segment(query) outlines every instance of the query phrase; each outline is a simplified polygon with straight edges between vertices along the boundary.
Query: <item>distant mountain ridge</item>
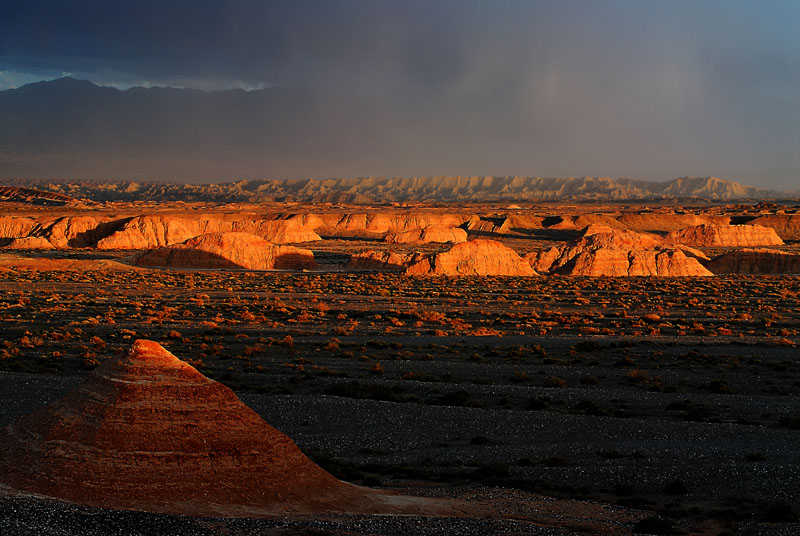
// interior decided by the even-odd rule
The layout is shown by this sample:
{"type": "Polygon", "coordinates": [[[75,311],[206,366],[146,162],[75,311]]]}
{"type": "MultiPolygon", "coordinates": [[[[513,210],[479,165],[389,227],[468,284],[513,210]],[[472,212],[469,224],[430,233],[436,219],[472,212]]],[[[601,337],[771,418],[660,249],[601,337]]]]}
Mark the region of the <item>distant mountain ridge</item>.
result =
{"type": "Polygon", "coordinates": [[[239,201],[282,200],[348,202],[530,200],[600,200],[694,198],[715,200],[785,198],[785,193],[757,189],[721,179],[685,177],[663,182],[598,177],[556,178],[513,176],[447,176],[392,178],[377,177],[219,182],[231,178],[347,176],[403,166],[408,160],[418,167],[438,166],[447,144],[440,146],[437,140],[448,140],[459,147],[456,160],[466,168],[470,165],[460,156],[485,145],[482,135],[474,138],[457,122],[445,125],[414,104],[354,94],[350,88],[295,88],[275,87],[247,92],[240,89],[213,92],[161,87],[117,89],[71,78],[61,78],[0,92],[0,183],[28,186],[82,199],[239,201]]]}
{"type": "Polygon", "coordinates": [[[722,201],[789,198],[786,193],[758,189],[714,177],[684,177],[662,182],[653,182],[641,180],[586,177],[580,178],[503,177],[438,177],[386,178],[382,177],[243,181],[212,184],[189,184],[122,182],[109,183],[73,182],[13,181],[22,186],[32,186],[68,197],[96,201],[161,201],[248,202],[280,201],[369,203],[392,202],[462,202],[501,201],[506,202],[543,200],[554,201],[594,201],[666,199],[695,199],[722,201]]]}

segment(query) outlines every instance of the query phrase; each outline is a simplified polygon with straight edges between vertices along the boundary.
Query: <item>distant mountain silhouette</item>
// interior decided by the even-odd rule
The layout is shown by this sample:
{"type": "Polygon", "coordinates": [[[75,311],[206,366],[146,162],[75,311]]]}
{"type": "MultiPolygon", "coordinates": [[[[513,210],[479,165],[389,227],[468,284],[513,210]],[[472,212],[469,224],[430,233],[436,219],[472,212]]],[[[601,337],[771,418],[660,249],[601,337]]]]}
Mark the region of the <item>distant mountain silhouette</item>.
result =
{"type": "Polygon", "coordinates": [[[304,175],[310,161],[328,162],[334,169],[340,160],[353,158],[354,148],[374,136],[377,116],[368,111],[369,103],[331,91],[314,93],[300,89],[272,88],[248,92],[241,90],[206,92],[198,90],[154,87],[120,90],[70,78],[32,84],[0,93],[0,177],[29,178],[42,177],[49,178],[187,180],[205,181],[244,176],[267,176],[278,168],[284,176],[304,175]]]}
{"type": "Polygon", "coordinates": [[[73,197],[95,199],[125,199],[249,201],[269,199],[344,202],[401,201],[427,200],[464,201],[531,199],[629,199],[697,197],[707,199],[774,198],[785,194],[760,190],[717,178],[682,178],[664,182],[601,178],[479,177],[440,177],[333,179],[290,181],[239,181],[216,186],[156,185],[145,181],[207,183],[246,177],[335,175],[339,170],[383,168],[385,159],[414,158],[433,138],[458,143],[460,132],[455,126],[444,126],[410,103],[357,96],[346,88],[301,89],[277,87],[247,92],[239,89],[212,92],[158,87],[121,90],[67,77],[0,92],[0,180],[42,187],[25,180],[75,181],[74,186],[55,185],[47,189],[73,197]],[[80,185],[86,180],[124,183],[99,187],[80,185]]]}

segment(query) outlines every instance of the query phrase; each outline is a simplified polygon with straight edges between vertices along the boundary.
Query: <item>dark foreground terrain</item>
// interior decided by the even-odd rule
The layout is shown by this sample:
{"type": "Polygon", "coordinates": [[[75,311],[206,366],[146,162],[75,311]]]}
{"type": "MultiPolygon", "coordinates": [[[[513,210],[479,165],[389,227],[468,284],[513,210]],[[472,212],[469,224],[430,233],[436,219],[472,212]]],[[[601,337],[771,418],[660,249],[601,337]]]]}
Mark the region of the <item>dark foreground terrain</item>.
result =
{"type": "Polygon", "coordinates": [[[409,493],[505,498],[516,519],[449,519],[344,517],[298,520],[209,520],[96,510],[24,498],[0,500],[0,525],[17,534],[216,534],[436,534],[612,532],[787,534],[797,533],[800,498],[800,389],[798,277],[630,278],[412,278],[388,274],[307,274],[155,271],[41,272],[0,272],[0,386],[0,425],[60,396],[106,358],[125,350],[136,337],[156,340],[207,375],[225,383],[274,426],[288,434],[313,459],[342,480],[409,493]],[[581,521],[585,505],[605,504],[618,524],[581,521]],[[538,524],[531,504],[544,504],[542,496],[575,502],[561,515],[542,507],[538,524]]]}

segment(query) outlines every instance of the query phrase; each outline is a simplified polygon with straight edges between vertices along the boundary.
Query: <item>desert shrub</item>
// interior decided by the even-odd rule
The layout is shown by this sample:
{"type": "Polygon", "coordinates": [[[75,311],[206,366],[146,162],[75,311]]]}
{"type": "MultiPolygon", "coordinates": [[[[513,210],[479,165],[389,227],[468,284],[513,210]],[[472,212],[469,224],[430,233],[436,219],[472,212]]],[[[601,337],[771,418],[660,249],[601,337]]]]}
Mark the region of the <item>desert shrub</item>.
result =
{"type": "Polygon", "coordinates": [[[548,467],[564,467],[569,465],[570,463],[566,457],[558,455],[553,455],[555,456],[550,456],[542,460],[542,464],[548,467]]]}
{"type": "Polygon", "coordinates": [[[792,523],[800,520],[800,516],[794,507],[790,504],[784,501],[777,501],[767,505],[764,510],[763,516],[763,520],[767,522],[782,523],[792,523]]]}
{"type": "Polygon", "coordinates": [[[562,378],[555,376],[549,376],[544,382],[544,386],[550,388],[565,388],[568,384],[566,380],[562,378]]]}
{"type": "Polygon", "coordinates": [[[688,493],[688,489],[684,482],[678,479],[676,479],[667,483],[663,489],[663,493],[671,495],[682,495],[688,493]]]}
{"type": "Polygon", "coordinates": [[[675,528],[671,522],[658,516],[651,516],[638,521],[632,528],[632,533],[640,533],[660,535],[668,535],[675,534],[675,528]]]}
{"type": "Polygon", "coordinates": [[[472,437],[470,441],[470,445],[478,445],[478,446],[495,444],[494,440],[488,437],[481,435],[477,435],[472,437]]]}

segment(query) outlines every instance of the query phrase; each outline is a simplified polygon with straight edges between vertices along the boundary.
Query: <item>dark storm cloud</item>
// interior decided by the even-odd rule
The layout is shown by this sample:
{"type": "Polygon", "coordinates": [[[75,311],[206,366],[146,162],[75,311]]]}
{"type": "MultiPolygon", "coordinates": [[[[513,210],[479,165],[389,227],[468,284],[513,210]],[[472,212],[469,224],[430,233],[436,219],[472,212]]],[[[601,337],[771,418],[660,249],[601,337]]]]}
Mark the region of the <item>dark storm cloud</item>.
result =
{"type": "MultiPolygon", "coordinates": [[[[460,174],[627,175],[666,178],[683,174],[713,174],[791,188],[800,174],[800,158],[794,146],[800,135],[800,2],[787,1],[539,1],[432,0],[424,1],[337,0],[247,1],[80,1],[4,2],[0,12],[0,71],[5,71],[6,82],[68,73],[119,86],[163,84],[203,88],[287,86],[382,99],[395,150],[379,168],[386,174],[460,174]]],[[[353,175],[376,171],[352,169],[353,175]]]]}

